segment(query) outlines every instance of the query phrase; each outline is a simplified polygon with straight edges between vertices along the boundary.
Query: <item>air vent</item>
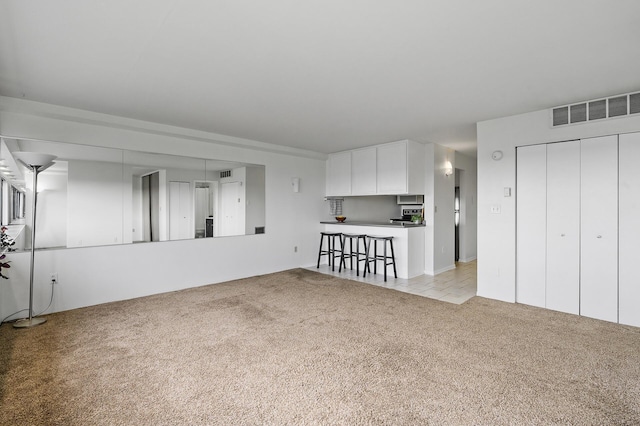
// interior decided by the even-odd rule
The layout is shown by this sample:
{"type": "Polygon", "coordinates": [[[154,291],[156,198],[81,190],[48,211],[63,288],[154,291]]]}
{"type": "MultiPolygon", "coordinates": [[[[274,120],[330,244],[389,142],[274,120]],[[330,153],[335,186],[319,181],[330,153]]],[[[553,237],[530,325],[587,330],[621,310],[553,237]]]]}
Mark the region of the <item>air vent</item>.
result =
{"type": "Polygon", "coordinates": [[[561,107],[553,110],[553,126],[555,126],[564,125],[569,123],[568,118],[569,116],[568,107],[561,107]]]}
{"type": "Polygon", "coordinates": [[[627,115],[627,95],[622,97],[608,98],[608,105],[609,117],[616,117],[620,116],[627,115]]]}
{"type": "Polygon", "coordinates": [[[587,121],[587,104],[586,103],[582,104],[572,105],[570,108],[570,122],[573,123],[582,122],[587,121]]]}
{"type": "Polygon", "coordinates": [[[589,102],[589,120],[596,120],[606,118],[606,111],[607,113],[606,104],[606,100],[599,100],[597,101],[589,102]]]}
{"type": "Polygon", "coordinates": [[[631,114],[635,114],[640,113],[640,93],[635,93],[637,94],[633,94],[629,95],[629,113],[631,114]]]}
{"type": "Polygon", "coordinates": [[[608,98],[588,101],[581,103],[557,107],[552,109],[551,119],[553,127],[582,123],[590,121],[611,118],[623,117],[628,115],[640,113],[640,92],[628,94],[619,95],[608,98]]]}
{"type": "Polygon", "coordinates": [[[231,170],[228,170],[224,171],[220,171],[220,178],[224,178],[231,177],[232,173],[232,171],[231,170]]]}

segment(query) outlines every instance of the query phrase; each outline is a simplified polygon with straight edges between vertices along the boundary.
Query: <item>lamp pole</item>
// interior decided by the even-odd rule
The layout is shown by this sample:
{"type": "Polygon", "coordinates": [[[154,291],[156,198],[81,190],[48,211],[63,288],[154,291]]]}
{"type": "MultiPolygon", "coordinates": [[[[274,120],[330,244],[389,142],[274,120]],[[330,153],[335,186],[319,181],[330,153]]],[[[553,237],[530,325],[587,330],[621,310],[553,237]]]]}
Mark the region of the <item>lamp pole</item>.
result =
{"type": "Polygon", "coordinates": [[[45,323],[47,318],[39,317],[33,317],[33,298],[34,276],[35,245],[36,231],[37,186],[37,181],[39,172],[51,166],[53,160],[57,157],[44,154],[40,154],[39,158],[33,156],[37,153],[15,153],[19,160],[32,171],[33,175],[32,181],[33,185],[31,228],[31,247],[30,270],[29,305],[29,318],[18,320],[12,325],[16,328],[27,328],[39,325],[45,323]],[[35,157],[31,162],[29,157],[35,157]],[[37,158],[42,161],[33,161],[37,158]]]}

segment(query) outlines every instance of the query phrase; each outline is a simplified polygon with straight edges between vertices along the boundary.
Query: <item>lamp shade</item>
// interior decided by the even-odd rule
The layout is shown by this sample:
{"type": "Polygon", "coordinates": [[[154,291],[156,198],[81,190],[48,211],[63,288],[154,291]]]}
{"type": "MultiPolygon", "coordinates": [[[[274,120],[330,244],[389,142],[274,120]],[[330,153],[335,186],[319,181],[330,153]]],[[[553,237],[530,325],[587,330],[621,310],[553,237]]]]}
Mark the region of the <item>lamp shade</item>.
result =
{"type": "Polygon", "coordinates": [[[41,167],[49,164],[58,157],[54,155],[35,152],[29,152],[21,151],[19,152],[12,152],[13,156],[18,160],[31,167],[41,167]]]}

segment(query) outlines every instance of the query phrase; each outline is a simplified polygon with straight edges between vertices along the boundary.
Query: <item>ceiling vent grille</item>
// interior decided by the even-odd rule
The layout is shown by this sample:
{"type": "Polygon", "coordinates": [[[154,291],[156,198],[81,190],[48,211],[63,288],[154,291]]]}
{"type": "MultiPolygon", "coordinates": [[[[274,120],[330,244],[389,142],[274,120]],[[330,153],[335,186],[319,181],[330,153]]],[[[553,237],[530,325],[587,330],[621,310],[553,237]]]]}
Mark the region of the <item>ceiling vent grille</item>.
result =
{"type": "Polygon", "coordinates": [[[231,170],[228,170],[224,171],[220,171],[220,178],[226,178],[231,177],[232,173],[232,171],[231,170]]]}
{"type": "Polygon", "coordinates": [[[582,123],[590,121],[621,117],[640,113],[640,92],[621,95],[619,95],[608,98],[593,100],[585,102],[557,107],[551,110],[551,123],[553,127],[582,123]]]}

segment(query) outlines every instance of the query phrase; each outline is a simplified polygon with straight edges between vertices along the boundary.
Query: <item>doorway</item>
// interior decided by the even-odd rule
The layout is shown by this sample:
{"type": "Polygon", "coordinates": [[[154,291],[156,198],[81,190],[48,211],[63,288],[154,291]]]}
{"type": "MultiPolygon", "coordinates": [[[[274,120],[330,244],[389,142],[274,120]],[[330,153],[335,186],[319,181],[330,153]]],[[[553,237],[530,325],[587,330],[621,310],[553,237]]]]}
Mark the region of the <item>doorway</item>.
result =
{"type": "Polygon", "coordinates": [[[143,241],[151,242],[152,241],[160,241],[159,205],[160,179],[159,172],[155,172],[142,176],[142,209],[143,241]]]}

